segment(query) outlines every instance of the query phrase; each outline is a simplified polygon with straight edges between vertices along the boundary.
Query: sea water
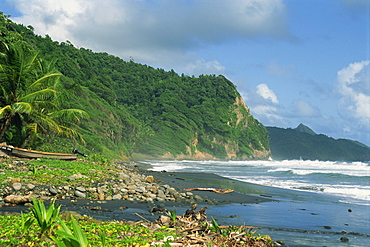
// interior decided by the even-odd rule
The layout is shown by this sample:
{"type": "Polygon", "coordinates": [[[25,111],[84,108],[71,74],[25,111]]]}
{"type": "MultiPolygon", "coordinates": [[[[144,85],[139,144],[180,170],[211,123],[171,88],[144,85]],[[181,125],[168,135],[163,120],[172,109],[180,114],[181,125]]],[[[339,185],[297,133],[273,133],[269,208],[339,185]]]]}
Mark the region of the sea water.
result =
{"type": "MultiPolygon", "coordinates": [[[[214,184],[214,186],[236,189],[235,191],[248,194],[253,193],[271,197],[275,202],[252,204],[227,205],[208,208],[207,213],[217,216],[221,222],[236,224],[250,224],[263,227],[262,233],[269,234],[273,239],[282,240],[289,246],[370,246],[370,164],[366,162],[314,161],[307,160],[257,161],[184,161],[145,161],[153,166],[152,170],[156,171],[202,173],[212,173],[226,178],[230,178],[238,182],[219,184],[214,184]],[[260,189],[253,188],[253,192],[249,191],[251,185],[258,185],[260,189]],[[343,242],[346,237],[349,242],[343,242]]],[[[203,181],[211,185],[213,181],[203,181]]]]}

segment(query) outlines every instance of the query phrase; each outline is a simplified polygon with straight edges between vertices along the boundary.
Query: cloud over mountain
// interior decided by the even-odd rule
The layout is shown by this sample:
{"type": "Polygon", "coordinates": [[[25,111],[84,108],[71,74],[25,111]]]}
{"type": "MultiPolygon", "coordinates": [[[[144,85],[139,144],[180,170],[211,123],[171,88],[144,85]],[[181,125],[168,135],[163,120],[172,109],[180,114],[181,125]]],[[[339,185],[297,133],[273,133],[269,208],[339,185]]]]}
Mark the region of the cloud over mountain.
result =
{"type": "Polygon", "coordinates": [[[167,0],[151,1],[129,1],[107,0],[103,1],[91,0],[66,0],[62,1],[46,0],[13,0],[14,3],[23,16],[13,19],[17,22],[32,24],[38,34],[49,34],[52,38],[62,42],[68,40],[74,44],[98,51],[104,51],[118,55],[127,60],[132,56],[136,61],[160,66],[181,69],[188,73],[197,72],[203,68],[208,72],[220,73],[224,69],[219,61],[205,61],[194,50],[205,45],[221,43],[236,39],[246,39],[265,36],[284,39],[290,35],[287,26],[286,9],[281,0],[235,0],[232,5],[226,0],[171,1],[167,0]]]}

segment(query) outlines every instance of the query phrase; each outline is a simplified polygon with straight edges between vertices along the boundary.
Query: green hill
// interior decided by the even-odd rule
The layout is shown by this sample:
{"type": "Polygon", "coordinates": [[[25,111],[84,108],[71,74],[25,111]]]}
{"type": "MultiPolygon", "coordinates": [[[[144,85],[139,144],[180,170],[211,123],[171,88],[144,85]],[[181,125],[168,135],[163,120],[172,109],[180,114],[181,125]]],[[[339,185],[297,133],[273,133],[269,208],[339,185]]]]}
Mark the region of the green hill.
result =
{"type": "MultiPolygon", "coordinates": [[[[158,69],[131,61],[126,61],[106,53],[96,53],[84,48],[76,48],[68,41],[60,43],[52,40],[49,36],[44,37],[34,34],[32,26],[27,27],[12,22],[8,17],[0,15],[0,42],[13,42],[17,40],[24,40],[30,48],[38,51],[45,60],[56,60],[57,69],[63,74],[61,81],[67,99],[63,101],[63,107],[82,109],[89,113],[91,120],[84,120],[80,125],[86,146],[45,134],[40,138],[29,144],[29,148],[36,148],[48,151],[59,151],[70,152],[74,146],[88,154],[98,153],[118,158],[126,157],[149,158],[234,159],[267,158],[269,154],[268,132],[264,126],[250,114],[234,84],[222,75],[203,75],[196,77],[158,69]]],[[[19,141],[9,132],[5,141],[16,146],[19,141]]]]}
{"type": "Polygon", "coordinates": [[[370,148],[363,144],[355,141],[344,139],[335,139],[321,134],[317,134],[307,127],[301,124],[295,129],[290,128],[286,129],[274,127],[266,127],[270,134],[270,145],[272,157],[275,159],[295,159],[324,160],[360,161],[370,161],[370,148]]]}

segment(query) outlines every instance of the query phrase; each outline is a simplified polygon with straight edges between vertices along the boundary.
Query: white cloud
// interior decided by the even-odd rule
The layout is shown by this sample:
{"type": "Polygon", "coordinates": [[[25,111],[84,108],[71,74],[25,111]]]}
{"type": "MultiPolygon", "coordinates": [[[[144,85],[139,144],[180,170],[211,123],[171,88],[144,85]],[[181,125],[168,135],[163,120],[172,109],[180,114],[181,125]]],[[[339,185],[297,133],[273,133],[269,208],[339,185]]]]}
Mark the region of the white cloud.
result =
{"type": "Polygon", "coordinates": [[[341,97],[339,104],[339,109],[342,113],[342,116],[346,114],[346,118],[352,119],[353,118],[357,119],[361,125],[367,126],[369,129],[370,119],[370,60],[365,61],[353,63],[337,72],[337,86],[338,92],[341,97]]]}
{"type": "Polygon", "coordinates": [[[268,100],[275,104],[278,104],[279,102],[276,95],[268,86],[269,85],[262,83],[264,84],[261,84],[257,85],[257,89],[256,93],[262,97],[266,100],[268,100]]]}
{"type": "Polygon", "coordinates": [[[267,84],[260,84],[256,86],[256,91],[249,91],[248,95],[242,94],[243,98],[248,101],[247,104],[250,108],[250,110],[253,116],[265,125],[271,125],[275,126],[280,125],[287,125],[286,120],[282,117],[281,110],[282,110],[277,97],[275,93],[270,89],[267,84]]]}
{"type": "Polygon", "coordinates": [[[152,1],[148,0],[134,1],[106,0],[102,1],[94,0],[7,0],[13,3],[23,15],[14,19],[14,21],[33,26],[38,34],[44,35],[48,34],[55,40],[62,42],[68,40],[77,46],[81,46],[96,51],[105,51],[119,56],[127,60],[131,55],[137,62],[146,63],[154,66],[171,68],[180,67],[184,70],[193,68],[193,72],[202,68],[207,72],[216,73],[223,70],[223,66],[217,61],[205,61],[195,53],[195,49],[211,44],[217,44],[237,39],[247,39],[266,36],[281,39],[290,39],[287,22],[287,15],[285,6],[281,0],[233,0],[232,4],[227,0],[198,0],[194,1],[184,0],[175,1],[165,0],[152,1]]]}
{"type": "Polygon", "coordinates": [[[313,106],[307,102],[303,100],[299,99],[300,100],[294,100],[293,103],[293,111],[291,115],[296,117],[311,118],[319,117],[321,116],[320,111],[318,108],[313,106]]]}
{"type": "Polygon", "coordinates": [[[266,123],[267,122],[271,123],[277,120],[279,120],[279,122],[282,118],[277,112],[277,108],[273,106],[265,105],[258,105],[254,107],[253,108],[253,115],[254,115],[259,119],[266,119],[266,123]]]}
{"type": "Polygon", "coordinates": [[[215,60],[213,61],[206,61],[200,58],[194,61],[189,61],[184,67],[184,71],[189,74],[193,75],[208,74],[214,74],[218,75],[223,73],[225,69],[225,67],[215,60]]]}
{"type": "Polygon", "coordinates": [[[67,0],[62,1],[44,0],[13,0],[12,2],[16,5],[17,9],[23,14],[23,16],[12,18],[15,22],[19,22],[28,25],[32,25],[37,33],[44,35],[45,34],[49,34],[54,39],[60,41],[65,41],[69,39],[73,40],[73,36],[69,29],[77,24],[78,16],[83,15],[87,11],[89,4],[81,1],[67,0]]]}

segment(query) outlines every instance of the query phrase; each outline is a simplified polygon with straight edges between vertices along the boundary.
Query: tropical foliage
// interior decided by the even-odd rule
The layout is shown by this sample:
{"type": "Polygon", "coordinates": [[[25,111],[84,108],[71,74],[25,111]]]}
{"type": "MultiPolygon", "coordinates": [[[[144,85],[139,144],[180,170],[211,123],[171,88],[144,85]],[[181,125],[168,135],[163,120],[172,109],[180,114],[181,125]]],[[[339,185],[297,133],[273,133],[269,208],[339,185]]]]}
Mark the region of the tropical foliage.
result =
{"type": "Polygon", "coordinates": [[[0,41],[0,117],[0,140],[11,142],[18,146],[25,147],[27,144],[32,145],[42,132],[45,135],[54,134],[71,138],[81,138],[77,131],[75,123],[79,122],[81,118],[87,117],[86,112],[78,109],[60,109],[58,102],[58,78],[62,75],[55,70],[52,64],[41,59],[38,53],[32,51],[28,48],[26,43],[19,41],[11,43],[0,41]]]}
{"type": "MultiPolygon", "coordinates": [[[[68,41],[60,43],[52,40],[49,36],[43,37],[34,34],[32,26],[26,27],[12,22],[4,15],[1,21],[6,28],[2,27],[3,39],[8,41],[23,40],[34,50],[38,51],[41,57],[47,61],[56,61],[55,66],[62,75],[59,79],[60,91],[69,98],[61,103],[63,109],[81,109],[89,113],[91,119],[82,121],[80,125],[83,136],[86,141],[86,146],[78,148],[87,153],[100,153],[111,156],[115,154],[130,156],[137,154],[153,157],[165,155],[175,157],[190,157],[201,152],[217,158],[253,158],[257,153],[267,156],[269,148],[268,133],[262,124],[252,117],[244,104],[234,84],[222,75],[203,75],[196,77],[163,70],[136,63],[132,60],[127,62],[106,53],[95,53],[88,49],[75,47],[68,41]]],[[[70,144],[57,138],[43,138],[42,149],[54,149],[56,142],[61,147],[71,149],[70,144]]]]}

